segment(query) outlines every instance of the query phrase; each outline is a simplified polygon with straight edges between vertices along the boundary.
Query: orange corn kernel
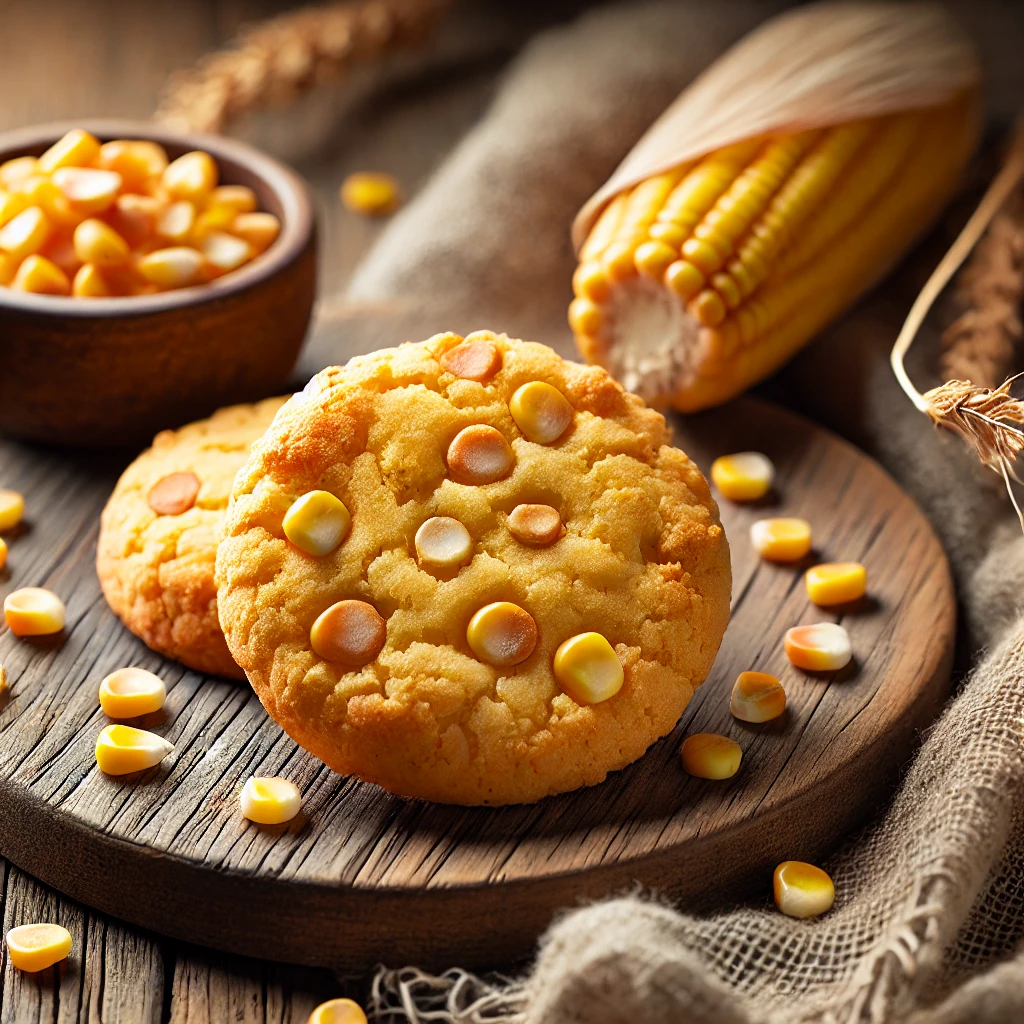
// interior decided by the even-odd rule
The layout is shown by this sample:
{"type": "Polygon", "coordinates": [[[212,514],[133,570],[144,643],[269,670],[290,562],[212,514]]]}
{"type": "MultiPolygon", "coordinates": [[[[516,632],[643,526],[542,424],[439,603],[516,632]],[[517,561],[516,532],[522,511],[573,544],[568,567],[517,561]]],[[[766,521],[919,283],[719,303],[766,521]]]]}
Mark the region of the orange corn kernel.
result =
{"type": "Polygon", "coordinates": [[[30,587],[12,591],[4,600],[4,612],[7,625],[15,635],[23,637],[57,634],[65,627],[66,613],[64,604],[57,595],[43,588],[30,587]]]}
{"type": "Polygon", "coordinates": [[[11,286],[13,289],[31,293],[67,296],[71,291],[71,283],[67,275],[52,261],[38,254],[34,254],[27,257],[20,265],[11,286]]]}
{"type": "Polygon", "coordinates": [[[806,572],[805,581],[808,595],[814,604],[825,607],[851,602],[859,599],[865,595],[867,578],[865,567],[859,563],[828,563],[814,566],[806,572]]]}
{"type": "Polygon", "coordinates": [[[727,737],[710,733],[690,735],[683,743],[681,749],[681,757],[684,770],[690,775],[700,778],[712,780],[723,780],[734,776],[739,769],[743,752],[739,745],[727,737]]]}
{"type": "Polygon", "coordinates": [[[732,692],[730,704],[731,713],[739,720],[750,723],[761,723],[777,718],[784,713],[786,705],[785,689],[777,678],[769,674],[751,671],[739,673],[732,692]]]}
{"type": "Polygon", "coordinates": [[[70,954],[72,947],[72,935],[60,925],[46,923],[24,925],[12,929],[7,933],[6,940],[11,965],[17,969],[28,972],[38,972],[54,965],[65,959],[70,954]]]}
{"type": "Polygon", "coordinates": [[[848,633],[844,628],[834,623],[824,622],[810,625],[797,626],[787,631],[784,638],[784,646],[787,657],[794,666],[809,671],[836,671],[846,666],[852,658],[852,647],[848,633]]]}

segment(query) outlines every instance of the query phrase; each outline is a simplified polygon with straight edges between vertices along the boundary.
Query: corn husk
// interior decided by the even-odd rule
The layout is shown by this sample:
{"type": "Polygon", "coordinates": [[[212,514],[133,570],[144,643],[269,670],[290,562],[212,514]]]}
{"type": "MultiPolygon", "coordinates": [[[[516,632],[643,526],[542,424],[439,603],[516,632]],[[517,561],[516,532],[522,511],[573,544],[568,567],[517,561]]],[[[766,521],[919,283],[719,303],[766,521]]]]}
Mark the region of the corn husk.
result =
{"type": "Polygon", "coordinates": [[[578,252],[602,210],[617,194],[649,178],[734,143],[768,133],[797,131],[938,105],[980,85],[980,65],[973,45],[944,9],[930,4],[826,3],[801,8],[772,19],[740,41],[692,83],[641,138],[603,187],[582,207],[573,224],[573,242],[578,252]]]}

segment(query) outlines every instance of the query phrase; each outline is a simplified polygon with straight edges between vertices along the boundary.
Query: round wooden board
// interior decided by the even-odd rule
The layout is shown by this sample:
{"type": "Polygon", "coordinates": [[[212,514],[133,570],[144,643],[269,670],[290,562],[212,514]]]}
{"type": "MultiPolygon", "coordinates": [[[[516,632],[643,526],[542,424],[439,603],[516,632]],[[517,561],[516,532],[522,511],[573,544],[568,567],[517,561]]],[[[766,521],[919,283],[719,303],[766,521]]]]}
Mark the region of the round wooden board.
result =
{"type": "Polygon", "coordinates": [[[495,964],[528,952],[557,909],[641,882],[696,908],[746,893],[768,895],[772,868],[783,858],[817,859],[877,805],[947,692],[955,628],[955,602],[946,558],[921,511],[872,460],[816,426],[757,400],[743,399],[721,410],[675,422],[676,440],[705,471],[718,454],[749,449],[766,451],[779,470],[775,496],[751,508],[721,503],[733,559],[733,618],[714,668],[673,733],[602,785],[524,807],[469,809],[409,801],[332,773],[292,743],[266,715],[248,687],[201,676],[159,658],[123,629],[103,602],[93,566],[98,518],[118,466],[0,443],[0,482],[27,495],[30,526],[10,542],[9,567],[0,574],[0,596],[21,585],[48,585],[68,601],[68,628],[62,637],[29,642],[0,631],[0,655],[12,687],[0,700],[0,855],[76,899],[155,931],[236,952],[315,965],[364,968],[378,961],[434,967],[495,964]],[[167,709],[141,723],[166,735],[176,747],[163,766],[136,777],[114,780],[97,772],[92,747],[105,720],[97,706],[96,687],[104,673],[129,663],[156,670],[168,684],[167,709]],[[817,559],[861,560],[868,567],[870,598],[835,615],[809,605],[801,568],[763,564],[749,546],[748,525],[765,514],[801,514],[814,524],[817,559]],[[786,627],[821,620],[841,621],[851,634],[856,662],[835,677],[810,677],[788,666],[780,644],[786,627]],[[261,828],[242,820],[237,808],[239,787],[249,774],[286,775],[304,792],[304,817],[287,827],[261,828]],[[682,773],[677,752],[682,736],[701,730],[733,736],[745,750],[741,771],[733,780],[707,783],[682,773]],[[783,718],[757,727],[735,721],[727,710],[732,682],[746,668],[780,675],[790,704],[783,718]]]}

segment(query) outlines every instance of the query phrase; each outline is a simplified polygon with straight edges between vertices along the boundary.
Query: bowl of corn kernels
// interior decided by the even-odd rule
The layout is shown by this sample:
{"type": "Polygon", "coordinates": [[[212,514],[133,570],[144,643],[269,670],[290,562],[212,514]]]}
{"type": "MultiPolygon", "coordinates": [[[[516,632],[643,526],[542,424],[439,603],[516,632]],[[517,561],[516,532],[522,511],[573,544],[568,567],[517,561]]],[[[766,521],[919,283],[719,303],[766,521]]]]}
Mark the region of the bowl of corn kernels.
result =
{"type": "Polygon", "coordinates": [[[0,135],[0,434],[15,438],[84,447],[136,446],[163,428],[195,419],[222,405],[258,399],[284,390],[308,327],[315,292],[316,232],[312,203],[303,181],[282,163],[239,141],[180,133],[145,122],[99,121],[21,129],[0,135]]]}

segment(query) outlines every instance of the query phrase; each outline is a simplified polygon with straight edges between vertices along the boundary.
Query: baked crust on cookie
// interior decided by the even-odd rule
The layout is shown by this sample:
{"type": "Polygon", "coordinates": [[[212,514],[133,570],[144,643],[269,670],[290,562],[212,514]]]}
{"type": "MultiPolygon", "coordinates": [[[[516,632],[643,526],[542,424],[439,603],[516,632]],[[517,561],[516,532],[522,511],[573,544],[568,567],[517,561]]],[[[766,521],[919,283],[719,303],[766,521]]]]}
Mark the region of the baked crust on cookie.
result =
{"type": "Polygon", "coordinates": [[[601,782],[671,730],[712,665],[728,620],[731,581],[728,545],[706,480],[684,453],[671,446],[667,422],[598,367],[566,362],[548,347],[479,331],[464,340],[452,333],[368,355],[322,372],[283,409],[237,476],[217,558],[218,606],[227,644],[269,712],[295,740],[340,773],[355,775],[403,795],[460,804],[515,804],[601,782]],[[625,672],[620,690],[600,703],[579,704],[560,687],[552,665],[565,640],[592,630],[608,639],[625,672]],[[286,539],[284,519],[295,501],[312,491],[326,491],[343,502],[352,518],[340,543],[326,555],[311,555],[286,539]],[[506,615],[508,643],[487,662],[488,643],[470,643],[466,631],[477,612],[497,601],[519,606],[473,628],[490,629],[506,615]],[[521,386],[534,380],[553,385],[570,404],[568,420],[550,391],[529,398],[541,411],[524,436],[521,386]],[[471,542],[460,564],[441,565],[424,556],[460,558],[460,522],[471,542]],[[339,651],[348,664],[319,657],[313,648],[339,651]],[[550,508],[563,520],[560,534],[550,530],[550,508]],[[324,633],[353,643],[325,648],[324,633]],[[481,479],[506,473],[491,483],[458,482],[453,477],[481,479]],[[459,522],[424,528],[434,516],[459,522]],[[510,514],[521,505],[531,506],[509,525],[510,514]]]}
{"type": "Polygon", "coordinates": [[[152,447],[141,454],[123,473],[103,511],[97,556],[97,571],[106,600],[128,629],[156,651],[205,673],[241,679],[245,676],[228,651],[218,623],[214,577],[216,546],[234,475],[245,462],[252,444],[264,431],[286,399],[280,396],[252,405],[240,405],[219,410],[211,418],[156,435],[152,447]]]}

